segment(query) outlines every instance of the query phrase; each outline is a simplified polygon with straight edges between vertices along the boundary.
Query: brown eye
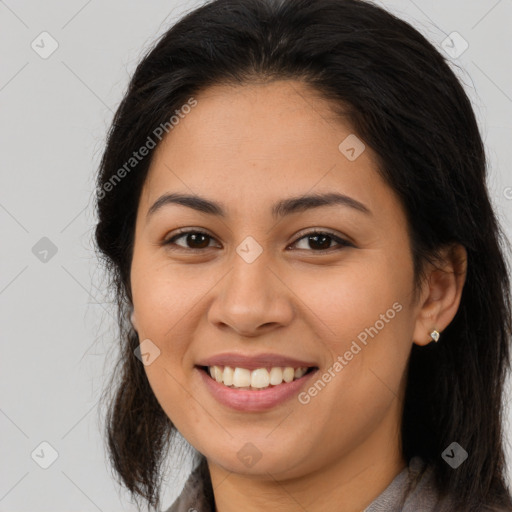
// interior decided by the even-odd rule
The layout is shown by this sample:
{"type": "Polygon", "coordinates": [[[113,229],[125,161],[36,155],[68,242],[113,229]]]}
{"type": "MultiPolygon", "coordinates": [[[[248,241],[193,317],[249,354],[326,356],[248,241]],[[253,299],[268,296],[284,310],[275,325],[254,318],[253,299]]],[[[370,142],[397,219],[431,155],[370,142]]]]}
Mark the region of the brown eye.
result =
{"type": "Polygon", "coordinates": [[[172,237],[164,242],[164,245],[176,245],[182,248],[187,249],[198,250],[208,248],[212,237],[206,233],[199,231],[184,231],[179,234],[172,237]],[[185,239],[185,244],[177,244],[176,241],[180,239],[185,239]]]}
{"type": "Polygon", "coordinates": [[[301,240],[306,240],[307,247],[299,248],[301,250],[305,249],[306,250],[312,249],[313,251],[320,252],[332,249],[331,243],[334,241],[338,246],[333,248],[338,249],[341,247],[352,247],[354,245],[330,233],[324,232],[311,232],[299,238],[293,245],[297,245],[301,240]]]}

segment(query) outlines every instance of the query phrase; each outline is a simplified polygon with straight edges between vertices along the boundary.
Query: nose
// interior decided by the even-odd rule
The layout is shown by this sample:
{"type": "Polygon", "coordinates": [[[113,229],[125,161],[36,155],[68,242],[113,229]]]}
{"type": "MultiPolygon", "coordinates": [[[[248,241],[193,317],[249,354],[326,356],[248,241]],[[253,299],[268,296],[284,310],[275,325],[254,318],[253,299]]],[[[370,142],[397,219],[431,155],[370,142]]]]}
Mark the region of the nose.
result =
{"type": "Polygon", "coordinates": [[[264,255],[262,254],[250,264],[236,254],[234,261],[234,266],[219,284],[218,293],[210,306],[208,316],[210,323],[221,329],[235,331],[239,336],[250,337],[255,337],[267,332],[290,324],[294,315],[294,310],[292,300],[293,294],[283,281],[264,255]]]}

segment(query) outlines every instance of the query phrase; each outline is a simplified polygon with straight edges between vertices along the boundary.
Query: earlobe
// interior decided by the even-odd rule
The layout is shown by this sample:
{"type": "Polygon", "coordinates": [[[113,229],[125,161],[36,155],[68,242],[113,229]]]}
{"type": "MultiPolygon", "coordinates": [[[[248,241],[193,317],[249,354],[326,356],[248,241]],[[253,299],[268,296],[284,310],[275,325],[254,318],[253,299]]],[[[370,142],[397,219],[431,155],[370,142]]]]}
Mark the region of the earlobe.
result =
{"type": "Polygon", "coordinates": [[[431,267],[428,276],[423,285],[422,301],[419,306],[413,337],[413,342],[421,346],[438,341],[441,333],[452,321],[458,310],[467,273],[467,252],[463,246],[456,244],[445,249],[438,264],[431,267]]]}

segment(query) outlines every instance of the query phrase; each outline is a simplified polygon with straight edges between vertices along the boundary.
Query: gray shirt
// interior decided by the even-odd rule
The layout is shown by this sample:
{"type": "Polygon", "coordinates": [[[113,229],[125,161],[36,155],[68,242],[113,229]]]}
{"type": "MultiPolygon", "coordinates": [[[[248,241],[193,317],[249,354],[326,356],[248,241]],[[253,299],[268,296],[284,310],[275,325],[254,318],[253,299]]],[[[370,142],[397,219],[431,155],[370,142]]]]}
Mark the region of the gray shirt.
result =
{"type": "MultiPolygon", "coordinates": [[[[434,483],[434,474],[432,468],[427,466],[421,457],[413,457],[410,461],[409,466],[403,469],[388,486],[363,512],[451,512],[453,502],[447,498],[441,500],[434,483]]],[[[166,512],[215,512],[211,484],[205,490],[202,478],[207,477],[209,483],[209,475],[205,457],[201,462],[191,473],[181,493],[172,505],[166,512]]]]}

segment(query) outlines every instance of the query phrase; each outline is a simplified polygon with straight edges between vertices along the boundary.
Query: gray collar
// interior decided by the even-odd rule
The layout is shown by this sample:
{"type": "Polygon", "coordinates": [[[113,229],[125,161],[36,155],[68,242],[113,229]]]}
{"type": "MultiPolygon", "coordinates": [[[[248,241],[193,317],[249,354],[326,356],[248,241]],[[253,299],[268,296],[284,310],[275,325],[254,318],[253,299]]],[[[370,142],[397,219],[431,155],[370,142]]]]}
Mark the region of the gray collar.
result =
{"type": "MultiPolygon", "coordinates": [[[[451,511],[452,502],[449,498],[441,499],[434,482],[434,474],[432,468],[427,466],[421,457],[416,456],[411,459],[408,466],[401,471],[386,488],[363,512],[431,512],[446,512],[451,511]]],[[[206,457],[201,457],[201,461],[191,473],[181,493],[172,505],[164,512],[188,512],[192,510],[199,512],[215,512],[214,498],[206,457]]]]}

